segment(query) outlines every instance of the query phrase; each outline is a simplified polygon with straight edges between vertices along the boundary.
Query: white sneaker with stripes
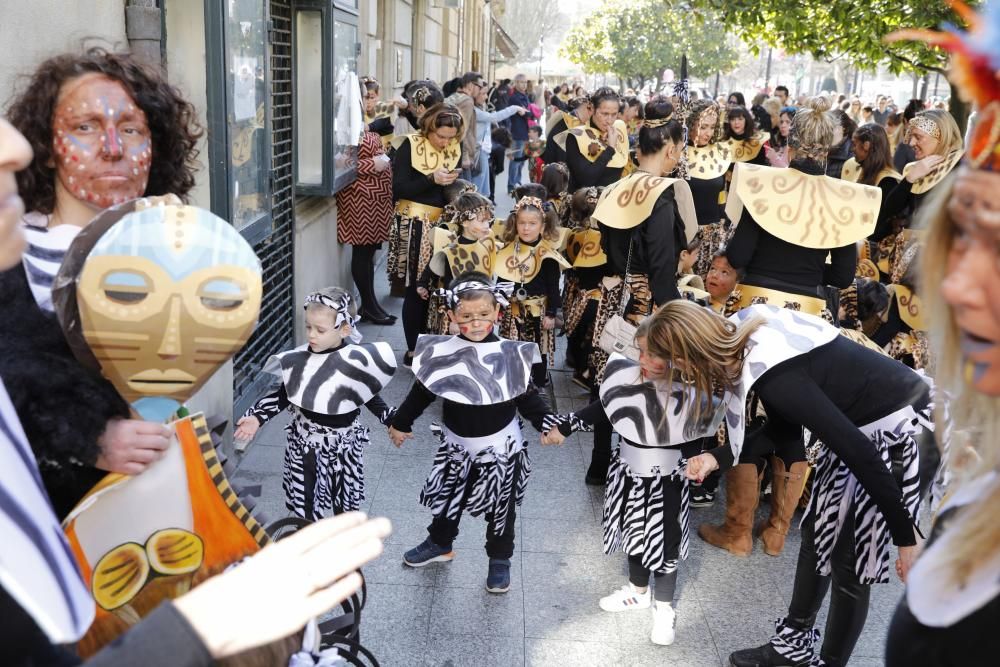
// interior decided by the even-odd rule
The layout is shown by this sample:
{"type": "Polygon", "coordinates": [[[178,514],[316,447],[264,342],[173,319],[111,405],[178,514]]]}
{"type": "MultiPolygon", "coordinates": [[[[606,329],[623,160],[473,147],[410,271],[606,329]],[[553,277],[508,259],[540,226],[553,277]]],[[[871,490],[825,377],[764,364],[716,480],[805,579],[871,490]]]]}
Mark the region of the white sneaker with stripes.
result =
{"type": "Polygon", "coordinates": [[[670,645],[674,642],[675,636],[675,612],[670,603],[664,602],[656,602],[653,611],[653,623],[651,633],[651,640],[654,644],[663,645],[670,645]]]}
{"type": "Polygon", "coordinates": [[[620,589],[607,596],[600,599],[599,604],[602,609],[609,612],[618,612],[630,610],[637,610],[650,608],[651,602],[651,589],[647,587],[646,591],[642,593],[638,592],[632,584],[628,583],[620,589]]]}

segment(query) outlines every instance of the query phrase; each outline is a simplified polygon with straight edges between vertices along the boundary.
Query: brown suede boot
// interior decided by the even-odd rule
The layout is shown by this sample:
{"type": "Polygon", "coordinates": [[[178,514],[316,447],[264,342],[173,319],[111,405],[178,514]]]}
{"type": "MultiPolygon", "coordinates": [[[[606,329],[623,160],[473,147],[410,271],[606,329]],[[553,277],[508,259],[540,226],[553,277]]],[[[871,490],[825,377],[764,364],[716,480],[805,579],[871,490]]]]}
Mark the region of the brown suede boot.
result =
{"type": "Polygon", "coordinates": [[[759,478],[755,464],[737,464],[726,475],[726,518],[721,526],[706,524],[699,525],[698,534],[703,540],[712,545],[726,550],[738,556],[745,557],[750,555],[753,541],[752,532],[754,512],[759,500],[759,478]]]}
{"type": "Polygon", "coordinates": [[[802,494],[809,466],[805,461],[793,463],[787,472],[783,461],[778,457],[771,457],[773,472],[771,503],[771,512],[767,521],[761,526],[760,535],[765,553],[771,556],[778,556],[782,552],[792,517],[802,494]]]}

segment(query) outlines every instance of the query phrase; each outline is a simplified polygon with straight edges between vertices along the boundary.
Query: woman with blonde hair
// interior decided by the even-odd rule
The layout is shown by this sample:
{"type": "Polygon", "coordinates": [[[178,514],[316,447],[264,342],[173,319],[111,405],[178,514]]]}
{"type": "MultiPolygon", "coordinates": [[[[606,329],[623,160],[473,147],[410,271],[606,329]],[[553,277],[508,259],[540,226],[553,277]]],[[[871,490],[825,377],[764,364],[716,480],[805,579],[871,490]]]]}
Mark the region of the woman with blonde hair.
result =
{"type": "MultiPolygon", "coordinates": [[[[878,188],[829,178],[824,174],[826,157],[834,137],[834,122],[827,113],[829,102],[825,99],[813,99],[796,112],[789,137],[791,163],[786,169],[739,163],[735,169],[726,210],[730,219],[739,222],[725,253],[729,262],[736,270],[746,272],[738,287],[741,308],[763,302],[833,319],[826,300],[827,285],[845,289],[853,280],[857,261],[855,243],[867,237],[876,221],[881,194],[878,188]],[[835,230],[830,221],[839,221],[835,230]]],[[[757,501],[760,476],[768,450],[748,450],[726,477],[726,519],[721,526],[702,524],[698,534],[708,543],[744,557],[752,551],[752,520],[757,501]]],[[[771,464],[775,476],[771,514],[760,536],[766,553],[775,557],[781,553],[794,510],[798,504],[808,468],[802,438],[789,436],[783,443],[775,443],[771,464]]]]}
{"type": "Polygon", "coordinates": [[[961,169],[948,195],[935,196],[928,204],[928,234],[922,265],[924,283],[941,289],[926,289],[925,303],[928,308],[938,381],[948,389],[956,445],[946,463],[956,481],[939,513],[928,544],[907,581],[907,591],[890,625],[886,655],[887,665],[994,665],[1000,646],[995,629],[1000,626],[1000,525],[995,514],[1000,504],[1000,296],[1000,254],[997,243],[997,213],[1000,203],[1000,175],[992,171],[961,169]],[[969,443],[963,451],[956,449],[959,442],[969,443]]]}
{"type": "Polygon", "coordinates": [[[904,577],[914,560],[921,490],[928,485],[935,466],[934,451],[921,451],[925,433],[933,429],[934,389],[929,380],[873,350],[854,343],[818,317],[765,305],[752,306],[727,319],[685,300],[667,302],[646,328],[645,355],[662,361],[678,381],[696,390],[690,398],[680,398],[675,412],[694,411],[694,423],[710,423],[708,396],[714,396],[725,416],[731,444],[687,459],[687,478],[701,481],[716,468],[728,468],[745,450],[766,449],[798,438],[803,427],[822,440],[813,493],[804,517],[798,562],[788,615],[776,623],[776,635],[765,645],[730,655],[732,665],[804,665],[813,660],[816,616],[832,583],[833,592],[820,657],[828,665],[846,665],[867,617],[870,584],[889,581],[890,541],[899,547],[898,573],[904,577]],[[769,416],[765,424],[753,432],[747,432],[743,407],[749,390],[755,391],[769,416]]]}

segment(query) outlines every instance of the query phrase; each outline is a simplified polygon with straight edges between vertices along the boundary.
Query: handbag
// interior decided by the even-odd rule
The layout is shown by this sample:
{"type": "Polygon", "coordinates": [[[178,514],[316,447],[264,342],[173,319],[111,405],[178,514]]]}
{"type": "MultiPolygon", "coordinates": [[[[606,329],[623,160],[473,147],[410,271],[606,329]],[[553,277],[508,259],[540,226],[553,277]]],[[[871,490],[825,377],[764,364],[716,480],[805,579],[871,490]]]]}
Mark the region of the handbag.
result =
{"type": "Polygon", "coordinates": [[[638,328],[624,317],[625,309],[630,297],[627,279],[631,261],[633,243],[631,236],[629,247],[618,312],[611,316],[605,324],[598,339],[598,343],[601,349],[609,354],[618,353],[634,361],[639,361],[640,352],[635,343],[635,335],[638,328]]]}

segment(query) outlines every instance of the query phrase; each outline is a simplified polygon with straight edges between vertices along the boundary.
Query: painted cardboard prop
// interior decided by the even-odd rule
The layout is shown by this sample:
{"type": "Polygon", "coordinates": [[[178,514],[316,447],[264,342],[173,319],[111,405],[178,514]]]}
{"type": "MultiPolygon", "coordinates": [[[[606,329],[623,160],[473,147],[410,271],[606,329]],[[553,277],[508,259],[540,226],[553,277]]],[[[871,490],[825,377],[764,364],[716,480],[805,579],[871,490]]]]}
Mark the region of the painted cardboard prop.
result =
{"type": "MultiPolygon", "coordinates": [[[[575,142],[581,153],[589,162],[595,162],[609,146],[596,128],[589,125],[578,124],[577,126],[559,134],[553,139],[558,146],[565,151],[567,143],[571,138],[575,142]]],[[[625,168],[629,163],[629,153],[628,130],[623,120],[615,120],[613,126],[618,130],[618,143],[614,148],[614,155],[606,166],[610,168],[625,168]]]]}
{"type": "Polygon", "coordinates": [[[620,229],[632,229],[649,218],[660,195],[668,189],[672,188],[680,216],[684,226],[686,239],[691,242],[698,231],[698,222],[693,198],[690,187],[685,180],[659,177],[644,173],[635,173],[605,188],[593,213],[592,218],[609,227],[620,229]]]}
{"type": "Polygon", "coordinates": [[[726,209],[726,213],[730,220],[739,221],[745,207],[764,230],[786,242],[803,247],[817,249],[830,249],[840,247],[868,237],[874,231],[882,198],[881,190],[877,187],[851,183],[821,175],[809,175],[793,170],[768,167],[746,163],[736,163],[726,209]]]}
{"type": "MultiPolygon", "coordinates": [[[[842,167],[841,176],[841,180],[857,183],[860,179],[862,175],[862,170],[861,166],[853,156],[846,161],[842,167]]],[[[876,185],[881,182],[884,178],[890,177],[898,182],[903,176],[890,167],[884,167],[876,177],[874,181],[876,185]]]]}
{"type": "Polygon", "coordinates": [[[256,551],[267,542],[266,534],[230,487],[214,449],[203,413],[175,419],[172,415],[246,342],[255,327],[262,298],[261,265],[251,248],[231,225],[206,211],[181,204],[174,196],[137,200],[105,210],[76,237],[54,282],[54,305],[68,340],[80,362],[98,368],[144,419],[166,421],[175,433],[165,456],[137,477],[112,473],[99,482],[66,518],[63,526],[83,578],[98,605],[96,618],[77,648],[83,657],[94,653],[154,609],[163,599],[178,597],[207,575],[256,551]]]}

